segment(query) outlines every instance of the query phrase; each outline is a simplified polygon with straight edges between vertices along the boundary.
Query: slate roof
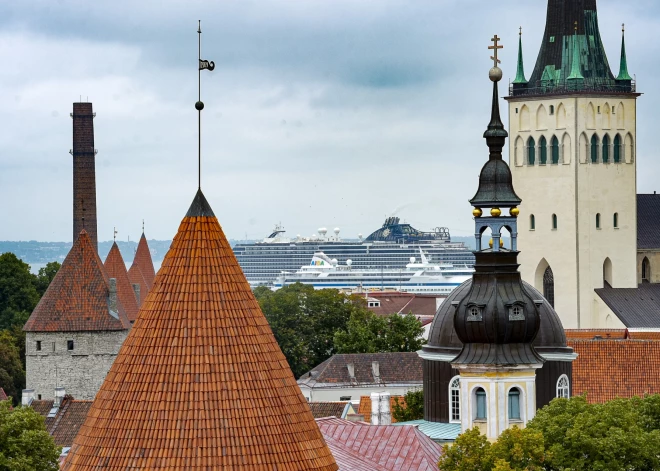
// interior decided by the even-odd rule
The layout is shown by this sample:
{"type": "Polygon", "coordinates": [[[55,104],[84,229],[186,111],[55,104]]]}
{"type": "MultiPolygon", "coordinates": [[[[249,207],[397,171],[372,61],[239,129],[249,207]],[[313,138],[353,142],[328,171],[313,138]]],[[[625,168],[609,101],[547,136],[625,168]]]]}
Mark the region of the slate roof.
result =
{"type": "Polygon", "coordinates": [[[25,325],[24,331],[33,332],[112,331],[130,329],[130,323],[121,302],[117,303],[118,313],[111,313],[109,305],[109,278],[87,232],[83,230],[69,252],[61,267],[25,325]]]}
{"type": "Polygon", "coordinates": [[[349,354],[338,354],[334,355],[302,376],[299,381],[302,384],[311,385],[315,383],[358,384],[390,384],[401,383],[410,384],[421,383],[423,379],[421,358],[414,352],[397,353],[349,354]],[[372,370],[372,362],[379,362],[380,383],[375,380],[372,370]],[[350,378],[347,364],[354,364],[355,381],[350,378]]]}
{"type": "MultiPolygon", "coordinates": [[[[358,414],[364,417],[365,422],[370,422],[371,420],[372,404],[370,396],[361,396],[359,405],[358,410],[358,414]]],[[[394,404],[398,401],[401,406],[405,406],[405,400],[403,396],[390,396],[390,411],[394,411],[394,404]]],[[[392,413],[391,422],[395,423],[397,422],[392,413]]]]}
{"type": "Polygon", "coordinates": [[[130,469],[151,470],[250,470],[333,471],[338,469],[303,396],[221,228],[216,217],[192,210],[209,204],[199,190],[190,210],[183,220],[159,271],[152,290],[145,300],[138,317],[98,393],[63,466],[64,471],[98,470],[115,471],[130,469]]]}
{"type": "Polygon", "coordinates": [[[636,288],[614,288],[607,286],[601,289],[596,289],[595,291],[627,328],[660,328],[660,284],[643,283],[636,288]]]}
{"type": "Polygon", "coordinates": [[[109,277],[116,279],[117,294],[120,301],[126,312],[129,321],[133,322],[137,318],[138,306],[134,291],[128,276],[125,263],[116,242],[112,246],[104,263],[104,266],[109,277]]]}
{"type": "Polygon", "coordinates": [[[570,340],[569,344],[579,356],[573,363],[573,395],[587,394],[588,401],[594,403],[600,403],[620,397],[625,398],[647,394],[660,393],[660,341],[654,340],[570,340]]]}
{"type": "MultiPolygon", "coordinates": [[[[386,470],[391,471],[437,471],[437,463],[441,455],[441,447],[415,427],[411,426],[373,426],[361,423],[350,422],[342,419],[332,418],[328,419],[317,419],[320,428],[330,447],[340,447],[356,454],[366,460],[373,461],[386,470]]],[[[342,468],[340,463],[340,469],[354,469],[348,467],[342,468]]]]}
{"type": "Polygon", "coordinates": [[[350,402],[310,402],[309,405],[312,413],[315,419],[327,417],[331,417],[344,418],[347,406],[350,406],[350,402]]]}
{"type": "Polygon", "coordinates": [[[57,446],[66,447],[70,447],[85,419],[93,401],[81,400],[76,400],[71,396],[68,395],[64,397],[55,417],[47,417],[54,403],[54,400],[36,400],[32,401],[31,406],[35,411],[44,417],[47,431],[53,438],[57,446]]]}
{"type": "Polygon", "coordinates": [[[660,249],[660,195],[656,194],[637,194],[637,250],[660,249]]]}

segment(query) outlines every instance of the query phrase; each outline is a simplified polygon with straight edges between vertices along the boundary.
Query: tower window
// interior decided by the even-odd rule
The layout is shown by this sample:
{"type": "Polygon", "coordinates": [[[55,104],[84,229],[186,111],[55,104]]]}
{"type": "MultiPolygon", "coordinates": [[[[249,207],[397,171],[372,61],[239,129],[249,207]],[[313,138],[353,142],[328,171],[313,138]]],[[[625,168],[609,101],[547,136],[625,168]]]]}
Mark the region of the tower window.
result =
{"type": "Polygon", "coordinates": [[[620,163],[621,159],[621,139],[620,135],[617,134],[614,139],[613,152],[613,159],[614,163],[620,163]]]}
{"type": "Polygon", "coordinates": [[[597,229],[601,229],[601,217],[600,213],[597,213],[596,216],[596,227],[597,229]]]}
{"type": "Polygon", "coordinates": [[[612,106],[612,114],[615,114],[615,106],[612,106]]]}
{"type": "Polygon", "coordinates": [[[40,351],[42,350],[42,346],[41,341],[36,341],[36,351],[40,351]]]}
{"type": "Polygon", "coordinates": [[[563,374],[565,375],[561,375],[557,382],[556,397],[561,398],[570,399],[570,386],[569,381],[567,375],[563,374]]]}
{"type": "Polygon", "coordinates": [[[651,276],[651,267],[649,259],[646,256],[643,260],[642,265],[642,282],[646,282],[646,283],[650,282],[651,276]]]}
{"type": "Polygon", "coordinates": [[[467,322],[475,322],[482,321],[482,313],[480,308],[476,306],[473,306],[468,308],[468,313],[467,322]]]}
{"type": "Polygon", "coordinates": [[[610,145],[610,139],[608,135],[607,134],[603,137],[602,146],[602,155],[603,163],[609,163],[610,145]]]}
{"type": "Polygon", "coordinates": [[[528,165],[535,165],[535,142],[534,140],[531,136],[528,141],[527,149],[528,157],[528,165]]]}
{"type": "Polygon", "coordinates": [[[554,300],[554,278],[553,271],[549,265],[544,272],[543,281],[543,295],[553,308],[555,303],[554,300]]]}
{"type": "Polygon", "coordinates": [[[460,422],[460,379],[458,376],[453,378],[450,382],[450,422],[460,422]]]}
{"type": "Polygon", "coordinates": [[[509,391],[508,397],[508,401],[509,419],[512,420],[521,420],[520,407],[520,391],[516,388],[514,388],[509,391]]]}
{"type": "Polygon", "coordinates": [[[598,114],[602,113],[601,112],[601,107],[599,106],[598,105],[597,110],[598,114]]]}
{"type": "Polygon", "coordinates": [[[515,108],[515,113],[518,114],[519,113],[519,109],[517,108],[515,108]]]}
{"type": "Polygon", "coordinates": [[[558,226],[558,219],[556,214],[553,214],[552,217],[552,228],[553,230],[557,230],[558,226]]]}
{"type": "Polygon", "coordinates": [[[72,340],[67,340],[67,350],[69,351],[73,351],[74,349],[74,341],[72,340]]]}
{"type": "Polygon", "coordinates": [[[591,162],[594,163],[598,163],[599,149],[599,140],[596,134],[594,134],[591,139],[591,162]]]}
{"type": "Polygon", "coordinates": [[[523,321],[525,320],[524,311],[523,307],[519,306],[514,306],[510,308],[509,313],[509,320],[512,321],[523,321]]]}
{"type": "Polygon", "coordinates": [[[532,213],[532,215],[530,215],[530,230],[535,230],[535,217],[532,213]]]}
{"type": "Polygon", "coordinates": [[[557,137],[553,135],[551,142],[551,163],[555,165],[559,163],[559,142],[557,137]]]}
{"type": "Polygon", "coordinates": [[[549,108],[549,113],[550,115],[554,115],[554,110],[555,112],[554,105],[550,105],[549,108]]]}
{"type": "Polygon", "coordinates": [[[613,226],[615,229],[619,228],[618,213],[614,213],[613,218],[613,226]]]}
{"type": "Polygon", "coordinates": [[[487,420],[487,413],[486,394],[483,388],[478,388],[476,391],[476,415],[475,420],[487,420]]]}
{"type": "Polygon", "coordinates": [[[539,143],[540,151],[540,165],[546,165],[547,161],[547,143],[546,139],[543,135],[540,139],[539,143]]]}

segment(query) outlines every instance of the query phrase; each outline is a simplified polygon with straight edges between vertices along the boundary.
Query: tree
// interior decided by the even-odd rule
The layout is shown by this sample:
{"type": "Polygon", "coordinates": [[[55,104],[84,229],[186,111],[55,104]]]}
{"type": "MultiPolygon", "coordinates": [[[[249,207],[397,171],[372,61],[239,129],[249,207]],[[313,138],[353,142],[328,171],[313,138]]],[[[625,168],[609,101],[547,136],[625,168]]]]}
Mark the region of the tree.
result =
{"type": "Polygon", "coordinates": [[[62,448],[56,446],[52,438],[46,431],[44,418],[30,407],[12,408],[10,401],[1,401],[0,406],[0,471],[55,471],[59,469],[58,460],[62,448]]]}
{"type": "Polygon", "coordinates": [[[0,385],[4,390],[6,394],[14,400],[14,404],[18,404],[21,398],[21,392],[25,385],[25,373],[23,363],[22,365],[19,352],[14,344],[14,340],[6,330],[0,333],[0,385]]]}
{"type": "Polygon", "coordinates": [[[423,389],[417,389],[406,392],[402,400],[397,398],[393,406],[392,414],[397,422],[407,422],[409,421],[423,419],[424,415],[424,393],[423,389]]]}
{"type": "Polygon", "coordinates": [[[56,261],[46,263],[46,266],[39,269],[39,271],[34,280],[34,284],[40,298],[44,294],[57,273],[61,267],[60,263],[56,261]]]}
{"type": "Polygon", "coordinates": [[[19,259],[12,253],[5,253],[0,256],[0,329],[6,329],[16,325],[23,326],[31,313],[36,306],[40,298],[39,294],[34,284],[35,277],[30,272],[30,267],[19,259]]]}
{"type": "Polygon", "coordinates": [[[491,445],[487,438],[479,432],[478,428],[475,427],[458,436],[457,440],[452,444],[447,444],[443,445],[441,457],[439,461],[438,466],[441,471],[491,471],[493,467],[493,463],[491,453],[491,445]]]}
{"type": "Polygon", "coordinates": [[[423,328],[420,321],[410,314],[403,316],[396,314],[385,316],[379,316],[365,309],[354,312],[348,322],[346,330],[336,332],[334,340],[338,353],[373,353],[396,352],[411,352],[418,351],[422,346],[424,342],[422,338],[423,328]]]}

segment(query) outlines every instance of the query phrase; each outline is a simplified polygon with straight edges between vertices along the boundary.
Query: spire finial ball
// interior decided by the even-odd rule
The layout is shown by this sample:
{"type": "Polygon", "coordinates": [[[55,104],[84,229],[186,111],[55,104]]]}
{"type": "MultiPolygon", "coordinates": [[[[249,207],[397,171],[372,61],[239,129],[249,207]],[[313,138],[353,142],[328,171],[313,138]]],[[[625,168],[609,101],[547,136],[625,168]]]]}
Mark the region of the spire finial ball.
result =
{"type": "Polygon", "coordinates": [[[474,208],[472,213],[475,218],[481,217],[483,215],[483,211],[479,208],[474,208]]]}
{"type": "Polygon", "coordinates": [[[490,69],[489,73],[489,77],[492,82],[498,82],[502,79],[503,75],[503,74],[502,70],[498,67],[494,67],[490,69]]]}
{"type": "Polygon", "coordinates": [[[490,212],[491,216],[494,217],[499,217],[502,213],[500,209],[498,208],[492,208],[490,212]]]}
{"type": "Polygon", "coordinates": [[[510,209],[510,215],[514,217],[518,217],[518,216],[520,212],[518,208],[516,207],[514,207],[510,209]]]}
{"type": "Polygon", "coordinates": [[[199,101],[195,103],[195,106],[196,110],[201,111],[204,109],[204,103],[201,101],[199,101]]]}

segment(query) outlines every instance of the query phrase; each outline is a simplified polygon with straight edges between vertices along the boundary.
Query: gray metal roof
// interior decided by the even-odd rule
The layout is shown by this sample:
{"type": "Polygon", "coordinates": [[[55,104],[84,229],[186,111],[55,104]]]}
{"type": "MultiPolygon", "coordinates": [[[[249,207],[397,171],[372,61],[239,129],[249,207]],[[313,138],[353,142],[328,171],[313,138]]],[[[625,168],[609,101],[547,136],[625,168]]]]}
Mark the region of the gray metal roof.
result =
{"type": "Polygon", "coordinates": [[[614,288],[607,286],[604,288],[595,290],[600,297],[617,316],[626,327],[631,328],[660,328],[660,284],[643,283],[637,288],[614,288]]]}
{"type": "Polygon", "coordinates": [[[461,423],[448,423],[432,422],[424,420],[413,420],[415,421],[401,422],[392,423],[393,426],[416,425],[420,431],[436,442],[442,443],[443,442],[454,442],[461,432],[461,423]]]}
{"type": "Polygon", "coordinates": [[[638,249],[660,249],[660,195],[656,194],[637,194],[637,245],[638,249]]]}

